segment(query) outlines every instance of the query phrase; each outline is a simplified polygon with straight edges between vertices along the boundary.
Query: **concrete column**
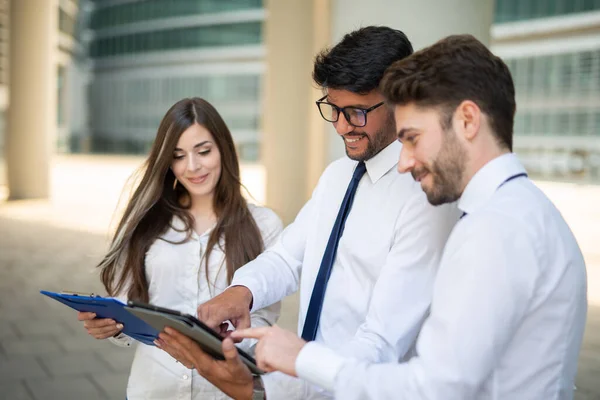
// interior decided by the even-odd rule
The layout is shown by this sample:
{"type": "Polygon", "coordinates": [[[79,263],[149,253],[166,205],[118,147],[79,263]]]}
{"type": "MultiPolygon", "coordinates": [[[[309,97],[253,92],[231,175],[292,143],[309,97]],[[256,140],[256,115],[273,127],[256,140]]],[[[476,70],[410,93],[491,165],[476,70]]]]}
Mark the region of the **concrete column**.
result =
{"type": "MultiPolygon", "coordinates": [[[[449,35],[468,33],[473,35],[486,44],[490,45],[491,26],[493,21],[494,5],[494,0],[368,0],[333,0],[331,18],[333,43],[338,42],[344,34],[364,26],[373,25],[382,25],[401,30],[407,35],[415,50],[428,46],[449,35]]],[[[329,161],[344,156],[344,149],[336,135],[329,134],[330,146],[329,161]]]]}
{"type": "Polygon", "coordinates": [[[265,6],[268,13],[265,29],[265,45],[267,50],[264,100],[263,134],[261,147],[262,161],[266,169],[266,203],[276,211],[286,224],[292,221],[307,199],[325,165],[326,137],[323,133],[324,128],[314,104],[320,92],[313,87],[311,75],[314,56],[318,49],[329,42],[329,0],[267,0],[265,6]]]}
{"type": "Polygon", "coordinates": [[[328,163],[328,148],[329,144],[327,128],[332,125],[322,118],[316,106],[315,101],[323,96],[322,90],[313,83],[312,78],[313,63],[315,55],[323,49],[331,45],[331,7],[330,0],[313,0],[313,40],[312,44],[313,54],[310,67],[311,90],[309,96],[310,103],[308,112],[309,124],[308,136],[309,134],[307,161],[306,190],[306,200],[310,197],[323,171],[328,163]]]}
{"type": "Polygon", "coordinates": [[[12,0],[10,6],[9,104],[7,116],[6,145],[7,174],[10,199],[45,198],[49,196],[50,188],[50,161],[56,134],[56,90],[57,68],[55,57],[57,52],[57,0],[12,0]]]}

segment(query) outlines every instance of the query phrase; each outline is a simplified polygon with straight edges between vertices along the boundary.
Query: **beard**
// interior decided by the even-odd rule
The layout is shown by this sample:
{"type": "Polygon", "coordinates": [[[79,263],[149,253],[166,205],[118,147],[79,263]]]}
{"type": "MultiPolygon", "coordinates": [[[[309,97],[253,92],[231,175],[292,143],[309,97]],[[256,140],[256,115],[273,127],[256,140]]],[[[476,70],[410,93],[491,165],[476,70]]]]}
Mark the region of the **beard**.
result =
{"type": "Polygon", "coordinates": [[[374,157],[394,140],[396,136],[395,125],[395,121],[393,117],[393,113],[390,113],[382,127],[374,134],[370,136],[362,132],[353,132],[344,136],[354,138],[359,138],[364,137],[367,141],[367,147],[361,154],[351,154],[349,151],[347,146],[345,146],[346,155],[351,159],[357,161],[366,161],[374,157]]]}
{"type": "Polygon", "coordinates": [[[447,130],[445,134],[444,140],[441,148],[435,160],[432,161],[429,166],[423,166],[410,172],[414,178],[429,173],[432,179],[431,187],[423,187],[429,203],[435,206],[453,202],[459,199],[462,194],[464,170],[467,159],[467,155],[466,151],[457,139],[453,130],[447,130]]]}

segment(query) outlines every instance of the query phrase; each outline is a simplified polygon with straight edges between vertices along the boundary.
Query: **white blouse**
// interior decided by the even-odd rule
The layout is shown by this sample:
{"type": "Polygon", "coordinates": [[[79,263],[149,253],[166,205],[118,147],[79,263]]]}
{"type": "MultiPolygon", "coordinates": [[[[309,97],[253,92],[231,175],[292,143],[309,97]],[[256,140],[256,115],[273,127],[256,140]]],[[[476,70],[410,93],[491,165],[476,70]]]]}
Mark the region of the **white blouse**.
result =
{"type": "MultiPolygon", "coordinates": [[[[145,261],[150,303],[159,306],[177,310],[194,316],[198,306],[219,294],[228,287],[226,266],[224,262],[224,254],[219,246],[215,246],[210,255],[207,280],[205,255],[210,230],[199,236],[194,231],[190,240],[180,244],[172,244],[185,239],[187,233],[178,231],[184,227],[183,222],[177,218],[173,220],[173,227],[154,242],[146,254],[145,261]]],[[[207,381],[194,370],[189,369],[158,348],[139,343],[137,347],[131,370],[127,388],[127,400],[152,399],[176,399],[180,400],[203,399],[229,399],[226,395],[207,381]]],[[[270,209],[249,204],[249,208],[261,233],[266,249],[275,243],[282,229],[282,222],[274,212],[270,209]]],[[[251,314],[251,323],[253,327],[273,325],[279,316],[280,304],[276,304],[256,311],[251,314]]],[[[128,346],[133,340],[122,334],[120,339],[110,339],[118,344],[128,346]]],[[[256,341],[245,340],[237,346],[245,350],[251,350],[256,341]]]]}

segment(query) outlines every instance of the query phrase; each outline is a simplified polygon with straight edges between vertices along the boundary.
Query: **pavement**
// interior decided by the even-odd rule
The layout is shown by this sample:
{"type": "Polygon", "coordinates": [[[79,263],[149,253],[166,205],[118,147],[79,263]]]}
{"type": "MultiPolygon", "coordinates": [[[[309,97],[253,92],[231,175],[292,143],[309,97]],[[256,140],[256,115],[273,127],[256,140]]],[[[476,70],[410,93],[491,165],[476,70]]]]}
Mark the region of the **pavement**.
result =
{"type": "MultiPolygon", "coordinates": [[[[114,224],[113,214],[123,199],[121,189],[130,175],[142,160],[135,157],[59,156],[53,160],[51,200],[4,201],[2,195],[7,193],[0,180],[0,400],[79,399],[123,399],[133,350],[119,348],[105,341],[97,341],[87,335],[76,318],[75,312],[60,304],[39,294],[40,289],[55,290],[69,289],[90,292],[102,292],[94,265],[98,263],[106,249],[110,227],[114,224]]],[[[600,195],[600,186],[549,182],[537,182],[556,204],[575,233],[586,257],[589,286],[589,309],[587,326],[580,358],[575,400],[600,400],[600,249],[597,245],[600,237],[600,210],[597,206],[600,195]]],[[[243,180],[257,200],[264,200],[264,171],[258,166],[243,166],[243,180]]],[[[297,297],[293,296],[284,300],[280,324],[286,328],[296,331],[297,297]]]]}

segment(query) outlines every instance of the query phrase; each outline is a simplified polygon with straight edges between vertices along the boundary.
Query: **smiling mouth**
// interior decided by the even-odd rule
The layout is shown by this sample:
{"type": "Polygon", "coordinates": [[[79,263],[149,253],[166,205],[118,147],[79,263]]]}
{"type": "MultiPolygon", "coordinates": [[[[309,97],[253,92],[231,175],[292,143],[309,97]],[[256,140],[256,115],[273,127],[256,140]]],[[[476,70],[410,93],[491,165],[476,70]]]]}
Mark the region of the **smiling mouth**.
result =
{"type": "Polygon", "coordinates": [[[414,178],[416,182],[420,182],[424,179],[423,178],[427,176],[429,174],[426,172],[424,173],[422,173],[416,176],[413,176],[413,178],[414,178]]]}
{"type": "Polygon", "coordinates": [[[205,181],[208,175],[207,173],[206,175],[198,177],[192,178],[188,178],[188,181],[192,183],[197,184],[201,183],[205,181]]]}
{"type": "Polygon", "coordinates": [[[346,137],[347,136],[343,137],[343,139],[345,142],[345,143],[350,144],[355,143],[359,141],[363,138],[363,136],[353,137],[346,137]]]}

